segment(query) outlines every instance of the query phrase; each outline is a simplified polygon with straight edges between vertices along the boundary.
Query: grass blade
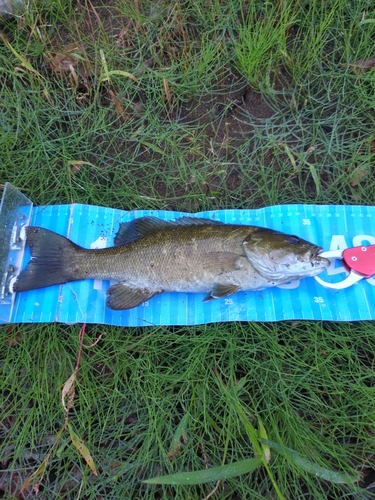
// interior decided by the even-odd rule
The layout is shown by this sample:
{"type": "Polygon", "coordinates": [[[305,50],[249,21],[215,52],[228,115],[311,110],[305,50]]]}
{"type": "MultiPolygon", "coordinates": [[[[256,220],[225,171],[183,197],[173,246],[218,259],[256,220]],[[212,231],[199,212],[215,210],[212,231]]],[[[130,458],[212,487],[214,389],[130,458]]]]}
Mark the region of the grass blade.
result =
{"type": "Polygon", "coordinates": [[[282,446],[277,443],[265,439],[261,439],[261,442],[278,451],[284,455],[292,464],[313,475],[329,482],[339,484],[351,484],[359,480],[359,477],[350,476],[345,473],[335,471],[321,466],[305,457],[293,449],[282,446]]]}
{"type": "Polygon", "coordinates": [[[151,484],[189,485],[196,485],[214,481],[224,480],[252,472],[262,464],[262,458],[261,456],[244,460],[225,465],[203,470],[190,472],[185,472],[162,476],[143,481],[144,483],[151,484]]]}
{"type": "Polygon", "coordinates": [[[98,471],[97,473],[96,467],[90,452],[86,445],[84,443],[82,439],[73,431],[72,427],[68,423],[68,427],[70,435],[72,442],[76,448],[85,460],[87,464],[90,468],[95,476],[98,476],[98,471]]]}
{"type": "MultiPolygon", "coordinates": [[[[234,404],[240,417],[249,438],[253,446],[255,451],[262,457],[262,462],[273,485],[277,496],[279,500],[283,500],[283,495],[280,489],[277,484],[272,472],[268,464],[268,461],[270,457],[269,448],[267,452],[267,448],[263,446],[263,440],[259,438],[258,434],[240,403],[237,400],[234,404]],[[258,444],[260,440],[261,444],[258,444]]],[[[258,419],[258,424],[260,424],[259,432],[260,436],[264,436],[267,433],[261,419],[258,419]]]]}
{"type": "Polygon", "coordinates": [[[167,457],[170,460],[172,460],[178,455],[181,448],[181,437],[185,443],[187,440],[187,434],[186,430],[189,419],[189,415],[187,412],[183,417],[174,434],[170,448],[167,457]]]}
{"type": "MultiPolygon", "coordinates": [[[[268,438],[267,432],[261,419],[258,416],[258,422],[259,434],[260,438],[267,440],[268,438]]],[[[267,463],[269,463],[271,459],[271,455],[270,448],[269,446],[263,443],[261,443],[264,456],[265,459],[267,463]]]]}
{"type": "Polygon", "coordinates": [[[317,196],[319,196],[321,191],[321,184],[319,175],[314,165],[304,160],[304,163],[309,167],[311,175],[314,181],[316,189],[317,196]]]}

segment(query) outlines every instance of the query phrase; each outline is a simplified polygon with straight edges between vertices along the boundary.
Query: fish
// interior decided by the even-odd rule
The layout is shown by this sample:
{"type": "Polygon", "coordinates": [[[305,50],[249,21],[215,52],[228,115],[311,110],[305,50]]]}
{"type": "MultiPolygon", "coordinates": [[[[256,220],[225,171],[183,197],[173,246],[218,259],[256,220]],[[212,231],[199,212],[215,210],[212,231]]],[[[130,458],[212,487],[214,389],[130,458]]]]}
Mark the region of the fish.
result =
{"type": "Polygon", "coordinates": [[[257,291],[318,274],[329,266],[330,261],[319,255],[323,248],[298,237],[263,227],[235,224],[227,224],[209,219],[184,217],[171,221],[162,220],[155,217],[142,217],[120,225],[112,247],[101,249],[86,249],[63,236],[42,227],[26,226],[26,242],[30,249],[31,259],[15,280],[12,292],[21,292],[79,280],[96,279],[117,281],[108,288],[106,303],[107,307],[114,310],[124,310],[133,308],[164,292],[206,293],[204,302],[225,297],[238,291],[257,291]]]}

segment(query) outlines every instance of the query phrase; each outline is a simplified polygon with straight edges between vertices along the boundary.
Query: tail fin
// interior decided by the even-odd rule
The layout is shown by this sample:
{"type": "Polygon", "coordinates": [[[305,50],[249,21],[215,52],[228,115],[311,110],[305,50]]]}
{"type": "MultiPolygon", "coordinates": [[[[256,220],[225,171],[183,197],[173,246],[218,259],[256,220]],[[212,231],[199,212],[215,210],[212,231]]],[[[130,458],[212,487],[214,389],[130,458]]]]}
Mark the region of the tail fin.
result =
{"type": "Polygon", "coordinates": [[[30,226],[26,228],[27,243],[30,248],[31,255],[31,259],[26,268],[22,270],[13,286],[13,291],[18,292],[36,289],[67,282],[82,279],[78,274],[78,270],[74,268],[74,259],[78,252],[83,250],[82,248],[61,235],[43,228],[30,226]]]}

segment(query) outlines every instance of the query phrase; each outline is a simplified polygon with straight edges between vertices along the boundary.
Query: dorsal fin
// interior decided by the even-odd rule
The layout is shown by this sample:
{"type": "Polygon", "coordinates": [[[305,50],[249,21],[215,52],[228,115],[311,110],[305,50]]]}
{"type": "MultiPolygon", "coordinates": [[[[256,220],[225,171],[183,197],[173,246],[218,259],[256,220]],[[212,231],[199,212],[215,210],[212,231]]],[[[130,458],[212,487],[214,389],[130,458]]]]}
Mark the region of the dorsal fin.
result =
{"type": "Polygon", "coordinates": [[[114,240],[114,246],[124,245],[135,241],[145,236],[156,232],[163,228],[169,228],[175,226],[180,226],[219,225],[223,224],[222,222],[209,219],[189,217],[187,216],[182,217],[174,221],[165,221],[152,216],[146,216],[148,217],[143,217],[124,223],[120,223],[119,228],[114,240]]]}
{"type": "Polygon", "coordinates": [[[148,234],[149,234],[163,227],[169,227],[169,222],[158,219],[155,217],[142,217],[125,223],[120,223],[118,231],[114,239],[114,245],[117,246],[127,244],[137,240],[148,234]]]}

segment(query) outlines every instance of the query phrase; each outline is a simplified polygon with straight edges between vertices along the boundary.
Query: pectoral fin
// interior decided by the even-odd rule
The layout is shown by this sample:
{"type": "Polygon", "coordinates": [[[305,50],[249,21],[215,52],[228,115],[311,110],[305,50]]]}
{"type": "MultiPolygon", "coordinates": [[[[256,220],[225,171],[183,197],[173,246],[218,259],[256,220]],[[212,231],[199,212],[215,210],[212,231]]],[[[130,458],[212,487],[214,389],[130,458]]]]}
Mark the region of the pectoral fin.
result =
{"type": "Polygon", "coordinates": [[[240,289],[240,287],[236,285],[232,284],[224,284],[226,285],[220,284],[215,284],[213,288],[207,295],[204,299],[203,302],[207,302],[217,298],[221,298],[229,295],[234,293],[240,289]]]}
{"type": "Polygon", "coordinates": [[[151,291],[144,288],[140,289],[130,287],[123,283],[119,283],[111,286],[108,290],[108,295],[106,303],[107,307],[111,309],[118,310],[122,310],[134,308],[150,299],[159,294],[163,291],[151,291]]]}

